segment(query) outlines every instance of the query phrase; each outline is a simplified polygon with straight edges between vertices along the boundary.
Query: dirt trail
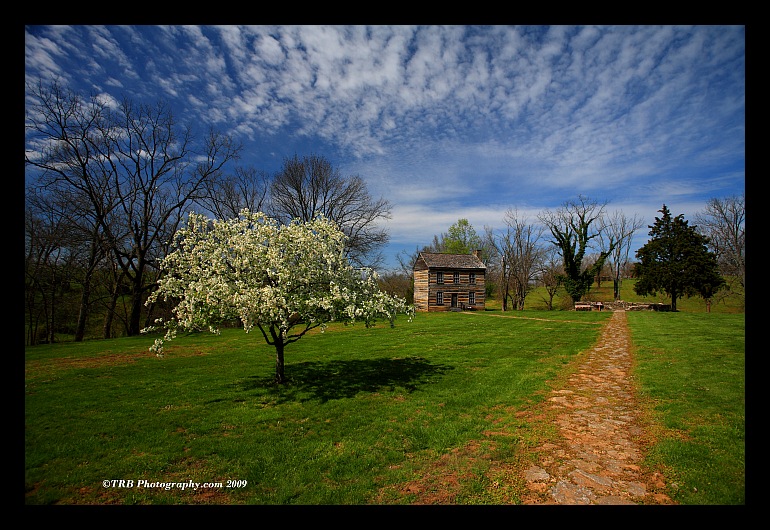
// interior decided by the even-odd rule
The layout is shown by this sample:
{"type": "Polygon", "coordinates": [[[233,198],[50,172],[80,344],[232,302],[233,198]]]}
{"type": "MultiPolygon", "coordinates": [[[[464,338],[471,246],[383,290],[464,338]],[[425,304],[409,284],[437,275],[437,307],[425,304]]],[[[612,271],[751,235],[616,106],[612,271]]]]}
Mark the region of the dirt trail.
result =
{"type": "MultiPolygon", "coordinates": [[[[599,340],[579,359],[575,371],[556,381],[546,399],[529,408],[515,412],[518,425],[526,425],[535,439],[555,425],[558,432],[533,446],[523,444],[515,461],[493,461],[487,473],[502,502],[513,502],[525,504],[578,505],[675,504],[665,493],[664,476],[642,469],[641,464],[645,444],[651,441],[650,426],[645,424],[632,380],[633,352],[625,311],[615,311],[603,328],[599,340]],[[509,494],[511,486],[517,493],[509,494]]],[[[385,488],[376,502],[389,503],[409,494],[412,504],[455,504],[460,502],[463,481],[473,480],[475,463],[489,458],[481,441],[474,441],[443,456],[424,469],[420,478],[385,488]]],[[[500,432],[485,433],[492,439],[496,435],[511,436],[502,422],[500,432]]]]}
{"type": "Polygon", "coordinates": [[[542,415],[557,424],[561,437],[557,443],[545,443],[536,448],[537,463],[522,471],[529,493],[523,501],[526,504],[553,504],[576,505],[599,504],[674,504],[663,492],[664,478],[656,474],[646,476],[640,466],[645,431],[630,375],[633,362],[631,344],[625,311],[616,311],[604,328],[598,342],[585,355],[585,359],[562,387],[554,388],[544,404],[542,415]]]}

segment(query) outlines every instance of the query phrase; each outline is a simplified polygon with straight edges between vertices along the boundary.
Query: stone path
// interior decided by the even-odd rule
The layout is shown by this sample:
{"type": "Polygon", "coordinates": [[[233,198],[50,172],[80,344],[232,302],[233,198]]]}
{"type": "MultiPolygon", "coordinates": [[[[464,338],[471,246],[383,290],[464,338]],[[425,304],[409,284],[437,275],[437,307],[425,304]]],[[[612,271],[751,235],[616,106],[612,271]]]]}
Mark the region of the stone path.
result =
{"type": "Polygon", "coordinates": [[[605,327],[597,344],[587,352],[583,362],[562,388],[554,388],[546,404],[560,432],[558,443],[545,443],[537,448],[537,464],[523,471],[530,495],[524,499],[524,504],[552,504],[575,505],[602,504],[674,504],[663,492],[664,478],[658,475],[645,476],[640,466],[641,455],[641,437],[644,433],[641,415],[635,401],[634,387],[630,378],[633,359],[625,311],[616,311],[605,327]]]}

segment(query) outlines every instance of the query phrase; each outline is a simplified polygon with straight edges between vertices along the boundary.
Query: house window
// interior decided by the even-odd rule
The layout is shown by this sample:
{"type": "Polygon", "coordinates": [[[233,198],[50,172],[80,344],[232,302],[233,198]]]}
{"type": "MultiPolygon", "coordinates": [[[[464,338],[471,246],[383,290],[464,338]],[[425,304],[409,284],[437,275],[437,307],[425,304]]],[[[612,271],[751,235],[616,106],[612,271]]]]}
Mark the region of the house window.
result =
{"type": "Polygon", "coordinates": [[[475,284],[476,282],[476,274],[474,273],[469,273],[469,283],[471,284],[475,284]]]}
{"type": "Polygon", "coordinates": [[[437,284],[443,284],[444,282],[444,276],[443,272],[437,272],[436,274],[437,284]]]}
{"type": "Polygon", "coordinates": [[[453,275],[453,279],[455,284],[459,284],[460,282],[460,273],[458,272],[454,272],[453,275]]]}
{"type": "Polygon", "coordinates": [[[443,299],[443,292],[440,292],[440,291],[436,293],[436,304],[438,305],[442,305],[444,304],[443,299]]]}
{"type": "Polygon", "coordinates": [[[471,291],[470,293],[469,291],[469,305],[475,305],[476,301],[475,300],[475,292],[471,291]]]}

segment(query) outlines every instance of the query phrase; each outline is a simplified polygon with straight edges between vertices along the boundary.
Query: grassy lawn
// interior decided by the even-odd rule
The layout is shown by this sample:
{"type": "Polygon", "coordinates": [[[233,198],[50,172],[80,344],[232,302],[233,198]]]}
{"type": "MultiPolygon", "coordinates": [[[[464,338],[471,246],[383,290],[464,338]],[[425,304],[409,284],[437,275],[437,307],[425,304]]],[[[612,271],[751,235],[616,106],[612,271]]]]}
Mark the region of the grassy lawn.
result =
{"type": "MultiPolygon", "coordinates": [[[[479,444],[481,455],[465,473],[457,504],[493,504],[499,501],[486,473],[491,463],[512,460],[520,443],[515,412],[543,397],[550,381],[595,340],[610,313],[527,310],[499,318],[500,312],[420,314],[411,323],[399,318],[395,328],[333,325],[324,333],[316,332],[287,347],[286,386],[274,386],[274,351],[259,334],[225,329],[220,337],[204,333],[182,337],[168,344],[167,356],[160,360],[146,351],[153,339],[147,336],[38,346],[25,350],[25,504],[395,504],[411,502],[410,493],[401,486],[424,474],[436,460],[470,444],[479,444]]],[[[664,469],[676,501],[685,504],[744,504],[745,450],[744,315],[711,311],[669,313],[629,312],[629,323],[637,353],[637,379],[651,419],[658,424],[657,441],[648,454],[648,466],[664,469]]]]}
{"type": "MultiPolygon", "coordinates": [[[[533,399],[551,377],[578,352],[591,346],[609,313],[595,313],[527,312],[527,317],[544,317],[552,320],[490,318],[487,314],[419,314],[413,322],[397,321],[397,327],[332,326],[326,333],[309,335],[287,349],[287,385],[273,386],[274,354],[259,335],[226,329],[220,337],[201,333],[171,342],[166,357],[160,360],[147,352],[151,337],[38,346],[26,350],[25,416],[26,498],[27,504],[78,503],[157,504],[171,503],[362,504],[377,502],[382,489],[414,478],[425,463],[472,440],[483,440],[496,423],[533,399]],[[135,485],[159,483],[246,481],[246,487],[173,490],[135,485]],[[134,480],[135,487],[103,487],[103,480],[134,480]]],[[[516,436],[507,436],[495,451],[515,451],[516,436]]],[[[478,469],[476,479],[483,482],[483,469],[478,469]]],[[[409,502],[409,497],[386,502],[409,502]]]]}
{"type": "Polygon", "coordinates": [[[745,315],[677,313],[628,312],[628,321],[636,351],[637,374],[643,399],[660,428],[657,442],[647,457],[647,466],[665,469],[672,498],[682,504],[745,504],[745,315]]]}
{"type": "MultiPolygon", "coordinates": [[[[627,302],[671,304],[671,298],[660,292],[655,296],[640,296],[633,291],[636,279],[626,279],[621,282],[620,298],[627,302]]],[[[720,293],[720,299],[712,304],[711,313],[727,313],[732,314],[745,313],[745,300],[736,294],[722,298],[720,293]]],[[[677,299],[677,311],[686,312],[704,313],[708,312],[706,302],[698,296],[681,298],[677,299]]],[[[594,283],[590,291],[583,299],[593,301],[613,301],[613,289],[612,282],[603,282],[600,286],[594,283]]],[[[548,308],[546,302],[548,298],[544,288],[536,288],[525,298],[525,309],[544,310],[548,308]]],[[[558,309],[572,309],[572,304],[564,291],[559,288],[553,301],[553,308],[558,309]]],[[[500,301],[493,298],[487,303],[489,309],[501,309],[500,301]]]]}

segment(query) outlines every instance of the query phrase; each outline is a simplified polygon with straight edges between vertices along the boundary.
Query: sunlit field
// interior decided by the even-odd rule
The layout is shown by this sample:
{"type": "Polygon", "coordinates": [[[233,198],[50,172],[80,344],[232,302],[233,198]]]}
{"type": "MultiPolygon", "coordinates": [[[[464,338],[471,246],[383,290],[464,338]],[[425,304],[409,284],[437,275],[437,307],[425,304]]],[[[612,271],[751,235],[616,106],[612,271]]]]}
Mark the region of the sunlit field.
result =
{"type": "MultiPolygon", "coordinates": [[[[457,502],[471,504],[517,503],[515,489],[504,498],[488,483],[487,466],[515,458],[519,442],[516,412],[540,400],[551,381],[595,341],[610,312],[528,311],[513,313],[490,312],[418,314],[412,323],[398,319],[395,328],[332,325],[326,333],[314,332],[287,348],[286,385],[273,385],[274,352],[259,335],[232,328],[217,336],[204,333],[181,337],[169,344],[165,359],[149,354],[150,336],[28,347],[25,353],[25,497],[28,504],[333,504],[410,503],[409,495],[386,495],[422,473],[438,458],[470,443],[488,444],[488,454],[469,475],[457,502]],[[503,433],[491,442],[487,432],[503,433]]],[[[671,496],[683,504],[741,504],[744,497],[744,314],[630,312],[629,323],[638,349],[640,390],[660,431],[659,445],[650,452],[649,465],[666,467],[676,487],[671,496]]]]}

